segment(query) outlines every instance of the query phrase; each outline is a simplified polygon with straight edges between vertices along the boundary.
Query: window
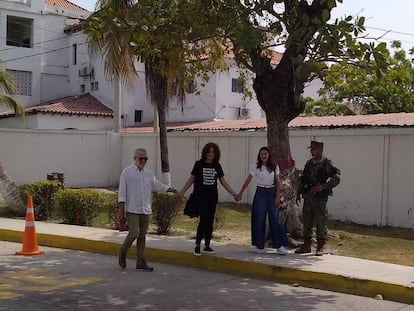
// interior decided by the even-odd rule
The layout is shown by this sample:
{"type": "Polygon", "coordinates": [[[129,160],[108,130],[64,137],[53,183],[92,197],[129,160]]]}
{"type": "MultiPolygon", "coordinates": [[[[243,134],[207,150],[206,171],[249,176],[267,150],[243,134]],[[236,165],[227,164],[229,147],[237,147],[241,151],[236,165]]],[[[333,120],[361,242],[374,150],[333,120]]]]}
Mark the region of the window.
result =
{"type": "Polygon", "coordinates": [[[16,46],[20,47],[31,48],[33,44],[32,40],[33,36],[33,19],[29,19],[20,17],[12,16],[7,16],[7,25],[6,44],[12,46],[16,46]]]}
{"type": "Polygon", "coordinates": [[[80,86],[80,93],[85,93],[85,85],[83,84],[81,85],[80,86]]]}
{"type": "Polygon", "coordinates": [[[143,111],[141,110],[135,110],[134,121],[135,123],[142,122],[142,115],[143,111]]]}
{"type": "Polygon", "coordinates": [[[73,60],[73,65],[76,65],[77,63],[77,44],[75,44],[77,43],[73,44],[72,48],[73,60]]]}
{"type": "Polygon", "coordinates": [[[244,82],[238,79],[233,78],[232,81],[232,92],[235,93],[243,93],[244,91],[244,82]]]}
{"type": "Polygon", "coordinates": [[[99,83],[97,82],[91,82],[90,84],[90,88],[91,92],[94,91],[98,91],[99,89],[99,83]]]}
{"type": "Polygon", "coordinates": [[[7,69],[6,71],[8,72],[15,84],[17,91],[17,95],[31,96],[32,78],[32,72],[28,71],[11,70],[7,69]]]}

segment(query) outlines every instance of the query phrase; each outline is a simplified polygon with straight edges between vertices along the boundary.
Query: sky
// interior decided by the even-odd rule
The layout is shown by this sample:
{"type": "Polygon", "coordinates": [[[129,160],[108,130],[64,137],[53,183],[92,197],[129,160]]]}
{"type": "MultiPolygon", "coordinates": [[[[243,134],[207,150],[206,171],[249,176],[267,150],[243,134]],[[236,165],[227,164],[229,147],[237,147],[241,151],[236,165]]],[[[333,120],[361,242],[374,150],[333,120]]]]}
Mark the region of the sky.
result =
{"type": "MultiPolygon", "coordinates": [[[[333,10],[333,17],[342,17],[348,15],[361,15],[366,18],[365,27],[366,25],[368,36],[376,38],[381,37],[380,41],[389,43],[394,40],[398,40],[402,42],[404,50],[407,50],[414,46],[414,25],[412,16],[414,9],[414,0],[408,0],[343,0],[343,3],[333,10]]],[[[93,11],[96,0],[69,0],[72,2],[88,10],[93,11]]]]}

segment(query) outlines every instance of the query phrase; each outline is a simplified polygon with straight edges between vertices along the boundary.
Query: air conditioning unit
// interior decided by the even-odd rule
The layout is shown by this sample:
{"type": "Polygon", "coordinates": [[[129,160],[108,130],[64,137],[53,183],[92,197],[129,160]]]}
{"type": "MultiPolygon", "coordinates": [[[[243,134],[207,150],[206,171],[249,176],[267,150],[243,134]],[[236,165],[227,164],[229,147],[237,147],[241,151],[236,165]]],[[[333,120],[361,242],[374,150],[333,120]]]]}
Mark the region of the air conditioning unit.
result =
{"type": "Polygon", "coordinates": [[[80,77],[88,76],[89,75],[88,68],[89,67],[84,67],[80,69],[79,69],[78,73],[80,77]]]}
{"type": "Polygon", "coordinates": [[[248,117],[250,112],[250,109],[245,107],[240,107],[239,110],[239,116],[242,117],[248,117]]]}
{"type": "Polygon", "coordinates": [[[83,77],[90,76],[93,78],[94,78],[94,68],[84,67],[80,69],[79,69],[78,73],[79,77],[83,77]]]}

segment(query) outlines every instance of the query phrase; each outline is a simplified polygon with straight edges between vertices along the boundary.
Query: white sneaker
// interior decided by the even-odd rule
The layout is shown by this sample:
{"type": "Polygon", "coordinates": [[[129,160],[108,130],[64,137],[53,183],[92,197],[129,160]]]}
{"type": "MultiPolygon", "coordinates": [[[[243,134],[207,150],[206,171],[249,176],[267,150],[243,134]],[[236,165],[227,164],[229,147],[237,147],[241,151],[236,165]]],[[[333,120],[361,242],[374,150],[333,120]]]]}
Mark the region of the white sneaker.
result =
{"type": "Polygon", "coordinates": [[[260,249],[256,247],[255,250],[255,252],[260,254],[264,254],[267,252],[263,249],[260,249]]]}
{"type": "Polygon", "coordinates": [[[287,249],[283,246],[279,247],[277,250],[277,254],[280,255],[287,255],[288,253],[287,249]]]}

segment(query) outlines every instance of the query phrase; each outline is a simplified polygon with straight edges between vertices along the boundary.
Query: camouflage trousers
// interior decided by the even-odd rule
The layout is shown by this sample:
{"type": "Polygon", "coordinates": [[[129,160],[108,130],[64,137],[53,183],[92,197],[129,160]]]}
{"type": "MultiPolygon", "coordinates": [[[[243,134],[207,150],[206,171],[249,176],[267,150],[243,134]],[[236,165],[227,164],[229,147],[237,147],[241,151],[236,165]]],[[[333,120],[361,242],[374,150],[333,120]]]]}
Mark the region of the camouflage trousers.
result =
{"type": "Polygon", "coordinates": [[[327,205],[328,197],[326,196],[319,197],[308,192],[303,195],[304,199],[303,210],[303,237],[305,243],[310,243],[312,237],[313,229],[314,225],[316,229],[316,236],[318,243],[324,244],[327,238],[328,232],[327,224],[328,220],[328,214],[327,205]]]}

